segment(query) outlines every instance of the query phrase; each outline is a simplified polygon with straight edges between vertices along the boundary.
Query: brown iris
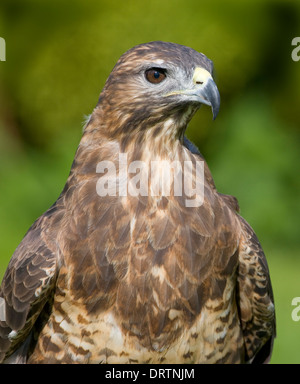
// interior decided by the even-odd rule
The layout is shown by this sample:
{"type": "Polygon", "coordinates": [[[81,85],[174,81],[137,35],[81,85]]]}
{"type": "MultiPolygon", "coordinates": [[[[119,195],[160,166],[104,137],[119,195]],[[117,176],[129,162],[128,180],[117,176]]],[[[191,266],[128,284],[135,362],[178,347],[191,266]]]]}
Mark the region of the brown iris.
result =
{"type": "Polygon", "coordinates": [[[153,68],[146,70],[145,75],[147,80],[152,83],[155,84],[157,84],[163,81],[166,77],[165,71],[163,69],[159,68],[153,68]]]}

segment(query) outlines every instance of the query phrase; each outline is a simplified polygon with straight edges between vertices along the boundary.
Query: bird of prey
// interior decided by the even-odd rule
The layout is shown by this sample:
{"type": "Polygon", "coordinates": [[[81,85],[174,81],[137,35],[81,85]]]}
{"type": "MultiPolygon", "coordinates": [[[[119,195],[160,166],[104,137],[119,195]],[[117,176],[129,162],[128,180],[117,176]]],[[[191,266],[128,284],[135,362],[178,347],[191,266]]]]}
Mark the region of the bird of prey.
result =
{"type": "Polygon", "coordinates": [[[219,111],[220,96],[212,75],[213,64],[205,55],[187,47],[173,43],[156,41],[134,47],[121,56],[107,79],[96,106],[87,122],[65,186],[57,200],[30,228],[12,256],[3,279],[0,292],[0,361],[8,363],[262,363],[270,359],[275,331],[275,316],[273,296],[267,263],[258,239],[249,225],[238,213],[238,204],[236,198],[218,193],[206,162],[196,147],[185,136],[186,125],[202,104],[211,106],[214,119],[219,111]]]}

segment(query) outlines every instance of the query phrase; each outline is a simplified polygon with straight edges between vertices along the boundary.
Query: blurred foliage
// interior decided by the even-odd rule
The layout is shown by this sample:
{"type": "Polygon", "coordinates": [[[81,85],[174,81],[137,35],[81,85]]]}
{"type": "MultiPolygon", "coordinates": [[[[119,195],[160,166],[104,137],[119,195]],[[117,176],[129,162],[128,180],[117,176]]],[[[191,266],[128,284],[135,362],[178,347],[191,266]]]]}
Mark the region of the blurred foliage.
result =
{"type": "Polygon", "coordinates": [[[198,145],[207,160],[219,191],[237,196],[241,206],[241,213],[254,228],[266,252],[270,267],[277,307],[278,335],[272,361],[280,363],[300,363],[299,341],[300,325],[291,320],[291,298],[300,295],[299,271],[300,223],[299,139],[300,113],[300,62],[292,62],[292,38],[300,35],[300,2],[286,0],[222,1],[177,0],[167,1],[72,0],[0,0],[0,36],[6,39],[6,62],[0,62],[0,229],[1,233],[0,256],[0,279],[12,253],[33,221],[53,203],[62,189],[81,135],[84,115],[91,114],[106,79],[119,56],[134,45],[153,40],[163,40],[184,44],[204,53],[213,60],[222,102],[220,113],[216,121],[212,122],[210,109],[202,107],[192,121],[186,135],[198,145]]]}

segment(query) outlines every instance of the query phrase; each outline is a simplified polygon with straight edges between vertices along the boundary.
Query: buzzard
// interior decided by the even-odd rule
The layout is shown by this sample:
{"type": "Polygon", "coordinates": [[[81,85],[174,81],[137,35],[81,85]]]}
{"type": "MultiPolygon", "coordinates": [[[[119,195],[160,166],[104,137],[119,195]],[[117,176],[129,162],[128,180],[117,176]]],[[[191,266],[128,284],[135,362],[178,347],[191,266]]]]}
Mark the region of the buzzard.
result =
{"type": "Polygon", "coordinates": [[[184,135],[188,123],[202,103],[211,106],[214,119],[219,111],[220,96],[212,75],[213,63],[203,54],[179,44],[157,41],[136,46],[121,56],[108,78],[94,110],[87,122],[65,186],[57,200],[30,228],[12,256],[3,279],[0,292],[0,361],[11,363],[230,363],[265,362],[270,358],[275,330],[274,304],[267,263],[258,239],[249,225],[238,213],[238,203],[234,197],[217,192],[211,173],[201,153],[184,135]]]}

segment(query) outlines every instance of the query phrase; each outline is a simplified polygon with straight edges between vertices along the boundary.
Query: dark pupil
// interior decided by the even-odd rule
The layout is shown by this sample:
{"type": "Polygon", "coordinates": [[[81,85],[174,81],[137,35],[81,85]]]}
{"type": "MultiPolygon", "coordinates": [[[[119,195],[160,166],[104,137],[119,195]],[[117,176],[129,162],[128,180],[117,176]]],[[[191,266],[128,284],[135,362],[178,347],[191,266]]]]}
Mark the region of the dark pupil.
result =
{"type": "Polygon", "coordinates": [[[155,71],[154,74],[154,78],[158,79],[160,77],[160,73],[157,71],[155,71]]]}

